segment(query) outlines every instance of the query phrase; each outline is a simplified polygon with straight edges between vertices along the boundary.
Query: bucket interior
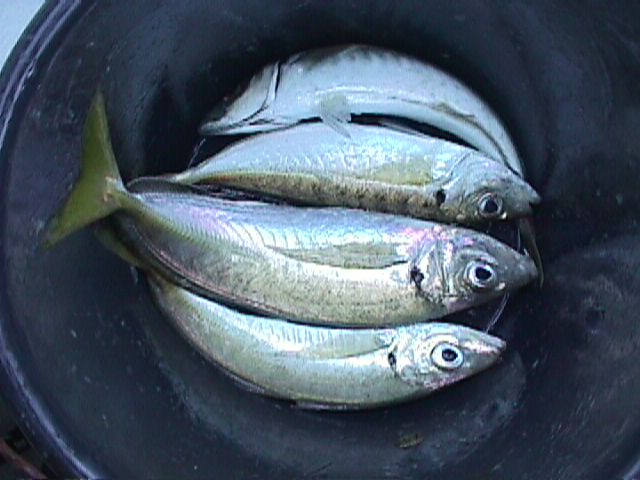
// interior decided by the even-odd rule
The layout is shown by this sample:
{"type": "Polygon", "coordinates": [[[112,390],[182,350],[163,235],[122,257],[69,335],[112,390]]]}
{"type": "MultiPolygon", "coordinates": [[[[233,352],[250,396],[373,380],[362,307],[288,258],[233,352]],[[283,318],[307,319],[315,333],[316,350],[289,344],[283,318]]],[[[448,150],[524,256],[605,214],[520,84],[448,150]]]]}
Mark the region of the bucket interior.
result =
{"type": "MultiPolygon", "coordinates": [[[[36,443],[65,472],[97,477],[212,478],[441,478],[603,479],[626,474],[639,456],[640,331],[636,312],[640,312],[640,236],[639,217],[640,139],[640,4],[560,1],[520,2],[326,1],[190,0],[117,2],[89,0],[48,5],[31,31],[41,33],[46,17],[71,9],[50,41],[28,52],[34,67],[9,109],[4,96],[0,153],[2,279],[1,318],[3,380],[15,410],[47,423],[54,435],[25,422],[36,443]],[[211,106],[262,66],[304,49],[360,42],[390,48],[437,65],[466,83],[486,100],[504,121],[523,159],[527,178],[544,199],[535,212],[537,238],[545,268],[544,286],[531,285],[513,295],[495,332],[509,341],[509,349],[500,364],[452,388],[411,403],[364,412],[311,412],[245,391],[192,350],[155,308],[143,276],[105,250],[87,229],[48,251],[40,248],[44,226],[61,205],[78,174],[82,130],[89,104],[99,85],[105,94],[115,153],[125,179],[184,169],[198,144],[197,126],[211,106]]],[[[15,55],[2,80],[10,84],[9,68],[22,68],[15,55]]]]}

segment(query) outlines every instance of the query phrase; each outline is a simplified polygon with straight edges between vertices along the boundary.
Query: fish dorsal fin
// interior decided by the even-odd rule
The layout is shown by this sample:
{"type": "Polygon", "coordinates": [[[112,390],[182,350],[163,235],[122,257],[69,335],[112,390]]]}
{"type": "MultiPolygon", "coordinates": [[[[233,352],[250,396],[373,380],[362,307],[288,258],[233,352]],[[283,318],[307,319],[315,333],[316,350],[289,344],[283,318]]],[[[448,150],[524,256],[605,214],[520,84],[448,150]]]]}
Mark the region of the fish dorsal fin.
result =
{"type": "Polygon", "coordinates": [[[227,206],[236,205],[250,205],[254,208],[261,207],[267,207],[271,204],[257,198],[257,196],[239,191],[234,191],[225,189],[219,190],[212,189],[210,185],[205,184],[201,185],[182,184],[160,177],[141,177],[131,182],[127,187],[132,193],[159,193],[189,195],[197,196],[215,199],[220,202],[219,205],[225,204],[227,206]]]}
{"type": "Polygon", "coordinates": [[[174,193],[191,194],[206,195],[207,193],[205,189],[197,186],[181,184],[158,177],[141,177],[132,181],[127,185],[127,189],[131,192],[136,193],[145,193],[149,192],[160,193],[174,193]]]}
{"type": "Polygon", "coordinates": [[[405,123],[399,120],[391,118],[386,117],[382,117],[375,120],[377,124],[386,129],[405,134],[428,139],[432,139],[434,138],[418,130],[412,128],[405,123]]]}

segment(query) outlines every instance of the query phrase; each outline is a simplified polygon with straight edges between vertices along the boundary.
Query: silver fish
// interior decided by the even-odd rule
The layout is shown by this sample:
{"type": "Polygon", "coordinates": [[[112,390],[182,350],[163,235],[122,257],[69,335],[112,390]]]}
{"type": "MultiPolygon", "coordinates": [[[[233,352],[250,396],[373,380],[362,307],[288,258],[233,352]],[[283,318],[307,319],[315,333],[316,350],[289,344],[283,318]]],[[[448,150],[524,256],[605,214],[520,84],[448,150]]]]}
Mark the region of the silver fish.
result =
{"type": "MultiPolygon", "coordinates": [[[[337,47],[307,51],[296,54],[285,61],[267,65],[251,79],[246,87],[220,103],[201,125],[200,132],[204,135],[262,132],[287,127],[307,119],[319,118],[343,135],[347,135],[345,126],[353,114],[375,114],[401,117],[432,125],[455,135],[487,155],[503,162],[524,178],[524,166],[503,124],[489,106],[475,93],[460,81],[443,71],[412,57],[378,47],[362,45],[346,45],[337,47]]],[[[535,261],[542,283],[543,273],[542,260],[536,242],[532,220],[522,218],[517,221],[525,244],[535,261]]]]}
{"type": "Polygon", "coordinates": [[[353,114],[377,114],[401,117],[432,125],[455,135],[489,156],[503,161],[522,176],[523,170],[522,164],[505,128],[490,107],[476,94],[457,79],[435,67],[400,53],[372,46],[348,45],[339,47],[302,52],[282,62],[276,62],[265,67],[252,78],[247,87],[235,96],[227,98],[211,112],[200,128],[202,135],[251,133],[276,129],[292,125],[306,119],[320,118],[340,131],[353,114]]]}
{"type": "Polygon", "coordinates": [[[405,324],[435,318],[485,302],[532,281],[538,275],[532,261],[491,237],[474,231],[379,213],[345,209],[317,209],[289,207],[252,202],[233,202],[195,193],[187,187],[160,180],[135,181],[126,189],[120,178],[109,140],[106,116],[102,99],[98,96],[92,107],[87,123],[81,174],[66,203],[48,227],[46,243],[51,245],[77,229],[113,214],[126,244],[150,265],[181,284],[205,296],[264,313],[318,324],[355,326],[405,324]]]}
{"type": "Polygon", "coordinates": [[[153,294],[159,307],[177,328],[205,357],[260,393],[297,402],[303,406],[322,408],[359,409],[376,407],[423,396],[471,376],[493,365],[507,344],[501,339],[460,325],[441,323],[418,324],[390,329],[346,329],[319,327],[297,324],[280,319],[260,317],[240,313],[187,291],[155,276],[149,276],[153,294]]]}
{"type": "Polygon", "coordinates": [[[312,123],[250,137],[231,146],[199,165],[168,177],[172,181],[189,184],[210,183],[264,194],[314,205],[360,208],[452,223],[471,224],[487,220],[510,219],[532,214],[531,204],[539,202],[540,198],[534,189],[506,166],[470,148],[435,138],[381,127],[346,124],[342,127],[348,135],[343,135],[323,123],[312,123]]]}

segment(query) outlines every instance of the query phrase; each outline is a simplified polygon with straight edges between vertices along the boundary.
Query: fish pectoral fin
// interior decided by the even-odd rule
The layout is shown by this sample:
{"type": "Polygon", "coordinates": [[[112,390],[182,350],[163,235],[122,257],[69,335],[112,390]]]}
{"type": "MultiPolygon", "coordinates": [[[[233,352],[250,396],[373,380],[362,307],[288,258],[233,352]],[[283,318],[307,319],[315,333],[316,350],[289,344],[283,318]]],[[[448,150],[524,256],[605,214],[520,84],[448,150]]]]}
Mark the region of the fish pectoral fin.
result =
{"type": "Polygon", "coordinates": [[[345,96],[337,94],[330,94],[332,95],[327,95],[321,100],[319,116],[323,122],[340,134],[348,138],[352,138],[345,126],[351,119],[351,110],[345,96]]]}
{"type": "Polygon", "coordinates": [[[399,252],[396,245],[390,244],[365,245],[359,244],[347,244],[343,245],[334,245],[326,247],[308,248],[303,249],[297,248],[292,249],[278,248],[272,249],[287,257],[300,261],[322,265],[345,268],[354,268],[373,269],[390,267],[408,261],[408,256],[399,252]]]}

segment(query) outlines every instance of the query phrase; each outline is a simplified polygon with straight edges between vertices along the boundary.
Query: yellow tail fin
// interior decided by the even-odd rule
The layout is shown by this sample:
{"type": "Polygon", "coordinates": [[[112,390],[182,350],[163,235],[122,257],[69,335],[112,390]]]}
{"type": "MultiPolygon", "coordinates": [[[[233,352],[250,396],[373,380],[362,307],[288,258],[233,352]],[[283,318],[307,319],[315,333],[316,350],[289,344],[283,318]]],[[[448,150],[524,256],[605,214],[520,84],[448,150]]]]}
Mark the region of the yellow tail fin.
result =
{"type": "Polygon", "coordinates": [[[121,200],[128,195],[121,179],[112,149],[103,95],[98,90],[92,102],[85,126],[83,141],[82,163],[79,177],[63,207],[48,225],[44,243],[44,247],[50,247],[72,233],[92,223],[109,215],[121,207],[121,200]]]}

